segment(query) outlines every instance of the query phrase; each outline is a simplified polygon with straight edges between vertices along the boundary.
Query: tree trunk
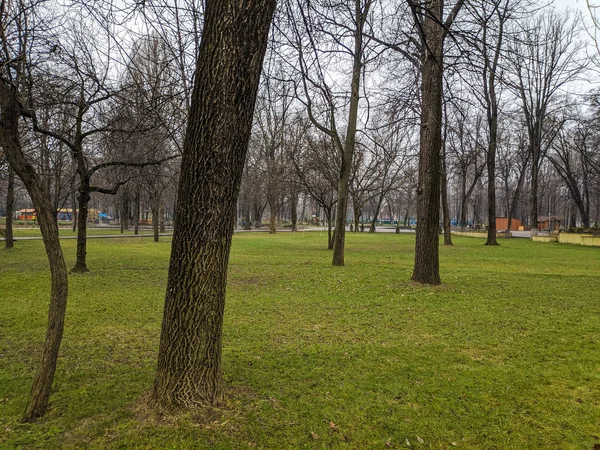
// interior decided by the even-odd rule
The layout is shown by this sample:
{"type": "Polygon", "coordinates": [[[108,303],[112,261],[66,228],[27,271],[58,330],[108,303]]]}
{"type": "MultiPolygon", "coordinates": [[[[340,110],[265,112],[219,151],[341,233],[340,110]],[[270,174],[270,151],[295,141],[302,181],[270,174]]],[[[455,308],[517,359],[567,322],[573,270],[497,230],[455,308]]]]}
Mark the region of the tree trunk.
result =
{"type": "Polygon", "coordinates": [[[353,66],[348,121],[345,140],[343,146],[338,182],[337,199],[337,207],[332,265],[337,266],[344,266],[345,228],[346,222],[350,175],[351,175],[356,135],[362,64],[363,48],[363,28],[368,10],[368,6],[365,7],[366,11],[362,11],[361,2],[355,0],[355,20],[353,66]]]}
{"type": "Polygon", "coordinates": [[[80,180],[78,200],[79,204],[78,224],[77,231],[77,240],[76,263],[71,271],[74,273],[83,273],[89,271],[87,267],[86,260],[87,228],[88,206],[90,198],[90,180],[86,177],[82,177],[80,180]]]}
{"type": "Polygon", "coordinates": [[[14,171],[9,164],[8,171],[8,184],[7,188],[6,209],[5,239],[5,248],[13,248],[14,243],[13,234],[13,227],[14,205],[14,193],[15,175],[14,171]]]}
{"type": "Polygon", "coordinates": [[[137,235],[139,234],[140,214],[140,191],[139,186],[136,186],[136,188],[134,196],[134,215],[135,213],[134,222],[134,234],[137,235]]]}
{"type": "Polygon", "coordinates": [[[532,152],[531,182],[531,202],[532,202],[530,218],[530,230],[531,236],[537,236],[538,232],[537,226],[538,224],[538,189],[539,167],[539,150],[534,141],[532,152]]]}
{"type": "Polygon", "coordinates": [[[269,234],[276,234],[277,207],[277,201],[275,193],[271,193],[268,197],[269,211],[270,209],[269,216],[269,234]]]}
{"type": "Polygon", "coordinates": [[[154,242],[159,242],[159,207],[155,199],[152,203],[151,210],[152,216],[153,234],[153,238],[154,242]]]}
{"type": "Polygon", "coordinates": [[[291,213],[291,231],[293,232],[297,231],[298,213],[297,215],[298,199],[298,194],[295,188],[293,187],[292,186],[290,203],[291,213]]]}
{"type": "Polygon", "coordinates": [[[486,164],[487,164],[488,180],[488,231],[486,245],[493,246],[499,245],[497,241],[496,216],[496,191],[495,187],[496,177],[496,160],[497,138],[497,115],[493,115],[490,124],[490,133],[486,164]]]}
{"type": "Polygon", "coordinates": [[[326,218],[328,229],[328,250],[332,250],[334,249],[334,245],[335,233],[333,232],[331,216],[332,214],[332,207],[323,207],[326,218]]]}
{"type": "Polygon", "coordinates": [[[440,198],[440,176],[443,91],[442,93],[443,51],[444,29],[441,24],[442,16],[442,0],[432,0],[429,4],[424,20],[423,27],[427,47],[421,69],[422,77],[421,95],[422,99],[419,169],[419,177],[417,191],[417,223],[414,267],[412,280],[420,283],[433,285],[440,284],[439,265],[439,220],[440,198]]]}
{"type": "Polygon", "coordinates": [[[447,184],[447,175],[446,168],[445,151],[443,150],[442,158],[441,165],[442,163],[441,180],[440,179],[441,187],[441,198],[443,217],[444,239],[444,245],[450,246],[454,244],[452,243],[451,228],[451,223],[449,207],[448,201],[447,184]]]}
{"type": "Polygon", "coordinates": [[[177,219],[174,232],[159,350],[157,374],[153,394],[154,401],[163,407],[188,407],[216,403],[222,398],[221,343],[227,269],[238,195],[251,128],[253,112],[270,23],[275,7],[275,0],[209,0],[206,4],[204,28],[197,63],[195,81],[183,152],[177,207],[177,219]]]}
{"type": "Polygon", "coordinates": [[[165,223],[166,217],[164,205],[161,204],[158,209],[159,213],[159,229],[160,233],[164,233],[166,232],[166,228],[165,223]]]}
{"type": "Polygon", "coordinates": [[[77,229],[77,195],[75,190],[74,185],[71,186],[71,190],[72,220],[72,230],[74,233],[77,229]]]}
{"type": "Polygon", "coordinates": [[[20,113],[20,107],[15,95],[0,79],[0,103],[1,107],[0,130],[0,145],[4,150],[9,163],[24,184],[36,209],[37,217],[50,267],[51,279],[50,305],[48,315],[48,323],[41,360],[35,374],[29,399],[22,420],[31,421],[44,415],[47,409],[57,362],[58,355],[63,333],[68,290],[67,271],[59,239],[58,227],[54,219],[54,213],[51,203],[50,193],[44,189],[43,181],[23,155],[19,138],[18,124],[20,113]]]}

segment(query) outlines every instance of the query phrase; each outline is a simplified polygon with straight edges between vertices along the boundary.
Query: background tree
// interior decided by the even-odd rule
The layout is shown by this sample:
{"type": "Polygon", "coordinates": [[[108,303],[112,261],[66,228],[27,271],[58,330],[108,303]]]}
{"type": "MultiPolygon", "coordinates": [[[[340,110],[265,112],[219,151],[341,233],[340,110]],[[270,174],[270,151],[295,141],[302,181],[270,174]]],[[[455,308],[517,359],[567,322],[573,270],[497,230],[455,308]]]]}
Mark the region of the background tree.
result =
{"type": "Polygon", "coordinates": [[[560,14],[553,10],[547,10],[514,25],[518,28],[513,33],[509,46],[509,58],[511,69],[505,80],[520,100],[522,112],[528,133],[528,146],[531,157],[531,207],[530,224],[532,235],[537,234],[538,209],[538,184],[540,165],[544,154],[552,142],[557,130],[547,120],[558,105],[560,90],[581,73],[582,67],[579,56],[581,45],[577,38],[578,28],[578,19],[568,14],[560,14]]]}
{"type": "Polygon", "coordinates": [[[19,124],[21,117],[30,113],[22,106],[28,97],[26,77],[38,60],[39,52],[38,42],[43,42],[42,35],[50,29],[51,18],[45,15],[38,2],[21,2],[9,3],[1,2],[0,35],[2,42],[0,53],[0,146],[3,150],[9,164],[25,185],[35,207],[38,221],[50,267],[51,281],[50,302],[46,335],[39,364],[35,374],[29,399],[23,417],[24,421],[31,421],[44,415],[47,409],[57,363],[58,355],[63,333],[68,290],[67,270],[60,244],[57,225],[49,191],[29,159],[25,155],[21,144],[19,124]],[[37,20],[33,20],[32,14],[36,14],[37,20]],[[34,28],[30,28],[31,23],[37,24],[34,28]]]}

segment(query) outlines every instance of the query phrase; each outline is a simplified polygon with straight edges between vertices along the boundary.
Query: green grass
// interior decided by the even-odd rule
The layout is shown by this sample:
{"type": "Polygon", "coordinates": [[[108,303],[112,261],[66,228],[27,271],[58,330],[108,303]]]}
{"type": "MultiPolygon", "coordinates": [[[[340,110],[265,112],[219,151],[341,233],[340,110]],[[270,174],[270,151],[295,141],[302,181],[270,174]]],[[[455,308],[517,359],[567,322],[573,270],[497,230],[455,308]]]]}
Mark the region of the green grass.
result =
{"type": "MultiPolygon", "coordinates": [[[[480,448],[592,449],[600,440],[600,251],[596,248],[555,244],[537,244],[524,239],[502,240],[500,247],[485,247],[479,239],[455,238],[455,247],[441,248],[442,286],[433,288],[410,283],[415,235],[372,234],[347,235],[346,268],[331,268],[325,233],[238,234],[233,239],[224,330],[223,370],[228,392],[227,402],[220,408],[168,417],[154,413],[144,406],[154,375],[170,242],[152,243],[150,238],[91,240],[88,244],[90,274],[70,275],[70,293],[65,334],[49,413],[37,423],[23,424],[18,421],[25,404],[44,331],[49,290],[47,265],[41,241],[20,241],[12,251],[0,250],[0,448],[88,447],[97,448],[409,448],[480,448]]],[[[75,241],[62,241],[70,266],[74,263],[75,241]]]]}

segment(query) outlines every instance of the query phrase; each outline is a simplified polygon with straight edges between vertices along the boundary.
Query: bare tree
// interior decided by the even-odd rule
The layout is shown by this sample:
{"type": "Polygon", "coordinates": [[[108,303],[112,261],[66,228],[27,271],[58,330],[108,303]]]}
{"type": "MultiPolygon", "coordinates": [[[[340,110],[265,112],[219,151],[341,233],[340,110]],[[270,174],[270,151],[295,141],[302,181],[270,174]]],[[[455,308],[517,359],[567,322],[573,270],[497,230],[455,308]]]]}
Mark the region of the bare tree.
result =
{"type": "MultiPolygon", "coordinates": [[[[49,191],[31,162],[25,155],[21,143],[19,125],[21,117],[31,114],[23,106],[23,102],[27,97],[26,84],[26,74],[31,70],[33,57],[39,49],[32,46],[34,33],[43,34],[47,23],[40,14],[37,21],[32,21],[32,15],[38,12],[39,4],[35,2],[22,2],[9,3],[2,1],[0,5],[0,34],[2,45],[0,56],[0,144],[10,165],[25,185],[35,207],[40,228],[50,267],[51,277],[51,288],[47,330],[41,359],[35,374],[30,395],[23,418],[28,422],[44,415],[47,409],[57,363],[58,354],[62,338],[68,291],[67,271],[59,239],[58,229],[49,191]],[[38,24],[36,28],[29,28],[31,22],[38,24]]],[[[38,41],[43,41],[42,36],[37,36],[38,41]]]]}
{"type": "Polygon", "coordinates": [[[505,81],[521,101],[522,112],[528,133],[528,145],[531,156],[531,208],[530,223],[532,235],[537,234],[538,208],[538,182],[540,165],[544,154],[556,135],[557,128],[549,126],[548,119],[558,105],[559,94],[561,89],[580,74],[582,67],[579,56],[581,45],[577,40],[578,20],[566,13],[562,15],[553,10],[541,13],[527,20],[520,22],[509,45],[509,58],[512,72],[506,76],[505,81]]]}
{"type": "Polygon", "coordinates": [[[364,70],[368,40],[364,34],[373,0],[355,0],[351,3],[345,4],[327,1],[305,2],[298,0],[295,8],[288,3],[288,13],[293,33],[293,38],[290,43],[297,53],[298,63],[301,79],[298,97],[305,106],[312,124],[321,132],[327,135],[333,143],[333,147],[340,155],[340,162],[338,179],[337,206],[332,265],[337,266],[344,266],[345,229],[347,213],[349,185],[355,148],[362,74],[364,70]],[[349,57],[351,61],[349,99],[339,98],[327,70],[333,71],[333,67],[327,67],[326,59],[338,64],[341,57],[349,57]],[[341,119],[336,114],[340,102],[347,103],[346,132],[343,136],[339,123],[341,119]]]}
{"type": "Polygon", "coordinates": [[[422,104],[419,167],[419,179],[417,191],[417,227],[414,268],[412,277],[414,281],[425,284],[440,284],[439,265],[439,237],[440,176],[443,90],[443,71],[444,41],[455,19],[463,5],[464,0],[457,0],[448,16],[444,19],[444,4],[442,0],[433,0],[426,2],[408,0],[414,20],[414,25],[420,37],[421,63],[421,98],[422,104]]]}

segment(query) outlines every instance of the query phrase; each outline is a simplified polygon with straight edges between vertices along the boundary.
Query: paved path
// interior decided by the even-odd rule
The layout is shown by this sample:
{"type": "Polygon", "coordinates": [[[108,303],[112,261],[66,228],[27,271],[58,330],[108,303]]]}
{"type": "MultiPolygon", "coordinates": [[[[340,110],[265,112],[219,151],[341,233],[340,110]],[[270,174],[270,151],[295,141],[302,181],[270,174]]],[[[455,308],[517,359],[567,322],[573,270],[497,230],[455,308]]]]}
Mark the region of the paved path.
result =
{"type": "MultiPolygon", "coordinates": [[[[131,234],[122,234],[88,235],[87,239],[124,238],[137,238],[152,237],[155,235],[146,233],[137,235],[131,234]]],[[[301,232],[308,231],[313,232],[317,231],[322,232],[327,232],[327,227],[309,227],[297,230],[297,232],[301,232]]],[[[530,231],[513,231],[512,236],[516,238],[530,238],[530,231]]],[[[375,228],[377,233],[396,233],[395,228],[391,227],[380,227],[375,228]]],[[[269,231],[268,227],[263,227],[258,229],[244,230],[240,228],[234,231],[237,233],[242,232],[267,232],[269,231]]],[[[13,241],[41,240],[42,236],[30,236],[26,237],[15,237],[13,241]]],[[[400,229],[400,233],[414,234],[416,229],[400,229]]],[[[167,233],[159,233],[160,237],[172,237],[172,232],[167,233]]],[[[60,236],[60,239],[77,239],[77,236],[60,236]]],[[[286,228],[284,229],[278,229],[277,232],[291,232],[291,228],[286,228]]],[[[364,233],[368,233],[368,229],[366,226],[364,233]]],[[[0,238],[0,241],[4,241],[4,238],[0,238]]],[[[348,227],[345,231],[349,232],[348,227]]]]}
{"type": "MultiPolygon", "coordinates": [[[[106,235],[87,235],[87,239],[112,238],[132,238],[153,237],[153,234],[140,234],[136,235],[130,234],[110,234],[106,235]]],[[[16,241],[38,240],[42,240],[42,236],[23,236],[21,237],[17,237],[12,240],[16,241]]],[[[77,236],[59,236],[60,239],[77,239],[77,236]]],[[[172,233],[160,233],[159,236],[172,236],[172,233]]],[[[6,240],[3,237],[1,240],[2,241],[6,240]]]]}

